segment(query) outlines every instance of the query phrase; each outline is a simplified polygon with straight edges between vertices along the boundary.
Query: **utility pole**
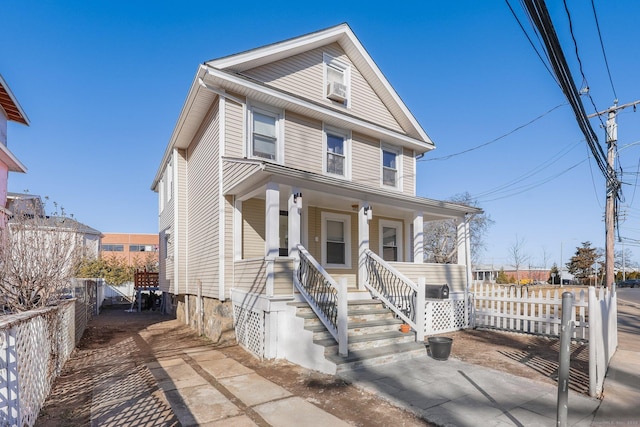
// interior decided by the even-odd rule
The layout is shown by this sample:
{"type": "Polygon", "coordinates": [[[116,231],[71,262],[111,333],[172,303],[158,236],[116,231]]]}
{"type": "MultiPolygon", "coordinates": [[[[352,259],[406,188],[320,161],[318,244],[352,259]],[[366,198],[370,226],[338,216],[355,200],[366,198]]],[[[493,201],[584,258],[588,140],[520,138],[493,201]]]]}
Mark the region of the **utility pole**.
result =
{"type": "Polygon", "coordinates": [[[618,106],[616,100],[613,106],[604,111],[598,112],[588,116],[590,118],[602,115],[607,113],[606,130],[607,156],[608,170],[611,174],[607,178],[605,217],[605,235],[606,239],[605,244],[605,285],[610,289],[615,280],[614,263],[615,207],[615,199],[618,195],[619,187],[620,183],[615,175],[614,163],[615,159],[617,138],[617,129],[616,116],[618,111],[628,107],[640,104],[640,100],[618,106]]]}

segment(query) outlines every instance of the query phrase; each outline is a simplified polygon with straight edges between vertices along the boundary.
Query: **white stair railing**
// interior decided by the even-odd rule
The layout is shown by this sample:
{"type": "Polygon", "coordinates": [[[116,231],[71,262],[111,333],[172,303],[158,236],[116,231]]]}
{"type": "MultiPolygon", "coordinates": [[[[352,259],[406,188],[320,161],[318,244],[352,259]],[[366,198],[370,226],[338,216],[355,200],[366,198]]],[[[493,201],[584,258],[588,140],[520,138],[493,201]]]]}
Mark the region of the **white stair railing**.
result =
{"type": "Polygon", "coordinates": [[[338,343],[338,353],[342,356],[348,356],[347,315],[347,287],[346,280],[342,280],[339,285],[302,245],[298,245],[299,262],[296,268],[295,285],[323,324],[338,343]]]}
{"type": "Polygon", "coordinates": [[[416,342],[424,341],[425,329],[425,283],[415,284],[409,279],[373,252],[367,248],[365,252],[365,261],[367,272],[367,279],[365,286],[373,295],[384,303],[416,332],[416,342]]]}

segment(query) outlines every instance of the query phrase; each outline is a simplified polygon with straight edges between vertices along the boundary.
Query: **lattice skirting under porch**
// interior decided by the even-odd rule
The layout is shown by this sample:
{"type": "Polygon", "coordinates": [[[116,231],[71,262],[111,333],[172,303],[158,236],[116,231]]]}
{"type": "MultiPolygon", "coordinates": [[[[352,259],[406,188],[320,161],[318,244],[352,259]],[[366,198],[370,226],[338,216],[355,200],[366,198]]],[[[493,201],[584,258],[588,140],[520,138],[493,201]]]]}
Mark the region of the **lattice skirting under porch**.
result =
{"type": "Polygon", "coordinates": [[[265,316],[264,312],[245,307],[234,303],[233,307],[234,327],[237,341],[243,347],[261,359],[264,358],[265,338],[265,316]]]}
{"type": "Polygon", "coordinates": [[[430,335],[460,330],[469,327],[473,308],[471,295],[466,300],[467,307],[467,311],[465,316],[465,303],[464,294],[451,294],[450,299],[440,300],[427,300],[425,306],[425,334],[430,335]]]}

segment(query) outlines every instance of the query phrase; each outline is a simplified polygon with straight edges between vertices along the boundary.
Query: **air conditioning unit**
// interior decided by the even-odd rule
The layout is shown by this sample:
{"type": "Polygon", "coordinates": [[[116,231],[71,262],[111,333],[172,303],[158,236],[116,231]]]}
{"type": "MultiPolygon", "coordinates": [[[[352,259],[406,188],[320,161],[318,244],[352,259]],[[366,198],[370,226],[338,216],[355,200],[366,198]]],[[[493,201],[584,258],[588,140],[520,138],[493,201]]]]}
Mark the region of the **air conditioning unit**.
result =
{"type": "Polygon", "coordinates": [[[335,101],[344,103],[347,97],[347,85],[337,82],[330,82],[328,86],[327,93],[327,98],[335,101]]]}

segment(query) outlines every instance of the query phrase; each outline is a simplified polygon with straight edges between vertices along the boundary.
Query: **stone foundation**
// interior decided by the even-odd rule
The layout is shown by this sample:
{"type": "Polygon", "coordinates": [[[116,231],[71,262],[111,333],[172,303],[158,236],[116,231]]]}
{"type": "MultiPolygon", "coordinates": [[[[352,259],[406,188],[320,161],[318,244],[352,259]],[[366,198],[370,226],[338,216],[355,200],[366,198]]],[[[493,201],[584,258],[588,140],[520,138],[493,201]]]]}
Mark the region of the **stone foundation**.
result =
{"type": "Polygon", "coordinates": [[[236,342],[235,334],[233,324],[233,309],[231,301],[226,301],[222,302],[216,299],[205,297],[202,298],[203,312],[199,322],[197,311],[197,296],[193,295],[177,295],[176,318],[183,323],[187,324],[186,310],[188,306],[188,324],[190,327],[217,344],[231,344],[236,342]]]}

